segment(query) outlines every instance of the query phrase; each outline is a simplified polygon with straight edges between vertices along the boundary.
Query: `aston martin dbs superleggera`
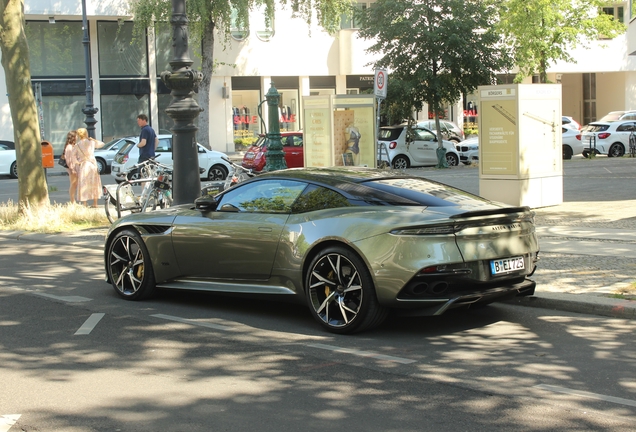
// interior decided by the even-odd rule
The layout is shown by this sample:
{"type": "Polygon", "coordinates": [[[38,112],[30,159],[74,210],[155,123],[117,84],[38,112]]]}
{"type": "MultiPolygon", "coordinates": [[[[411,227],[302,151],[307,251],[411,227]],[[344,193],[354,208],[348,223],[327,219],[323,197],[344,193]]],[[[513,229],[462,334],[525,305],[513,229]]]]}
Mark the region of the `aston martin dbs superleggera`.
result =
{"type": "Polygon", "coordinates": [[[452,308],[473,307],[516,296],[533,295],[536,283],[527,278],[535,271],[539,247],[534,225],[534,214],[526,207],[512,207],[496,203],[440,183],[394,171],[347,167],[289,169],[262,174],[217,195],[199,198],[195,203],[147,213],[131,215],[115,222],[110,229],[105,243],[105,267],[108,280],[121,297],[132,301],[152,296],[158,288],[291,296],[306,304],[317,321],[328,330],[337,333],[351,333],[373,328],[381,323],[392,308],[410,315],[438,315],[452,308]]]}

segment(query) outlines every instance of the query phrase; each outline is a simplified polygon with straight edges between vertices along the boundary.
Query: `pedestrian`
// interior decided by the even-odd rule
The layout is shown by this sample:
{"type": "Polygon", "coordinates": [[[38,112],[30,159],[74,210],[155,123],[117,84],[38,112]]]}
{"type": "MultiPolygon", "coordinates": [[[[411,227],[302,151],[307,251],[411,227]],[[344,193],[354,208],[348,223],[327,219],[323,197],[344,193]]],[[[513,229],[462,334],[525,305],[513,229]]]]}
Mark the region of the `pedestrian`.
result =
{"type": "Polygon", "coordinates": [[[143,162],[152,158],[155,156],[155,150],[159,142],[158,138],[155,132],[148,124],[148,118],[144,113],[137,116],[137,122],[141,130],[137,147],[140,149],[138,163],[143,162]]]}
{"type": "Polygon", "coordinates": [[[70,202],[75,204],[77,193],[77,175],[75,171],[68,162],[73,162],[73,150],[77,139],[76,130],[68,131],[64,148],[60,159],[64,159],[66,163],[66,167],[65,168],[69,176],[70,183],[69,192],[70,202]]]}
{"type": "Polygon", "coordinates": [[[77,129],[77,140],[72,153],[72,166],[77,176],[77,201],[82,202],[85,206],[89,200],[93,200],[93,208],[97,208],[97,202],[102,192],[102,187],[96,160],[94,156],[94,149],[104,147],[104,143],[88,136],[88,132],[84,127],[77,129]]]}

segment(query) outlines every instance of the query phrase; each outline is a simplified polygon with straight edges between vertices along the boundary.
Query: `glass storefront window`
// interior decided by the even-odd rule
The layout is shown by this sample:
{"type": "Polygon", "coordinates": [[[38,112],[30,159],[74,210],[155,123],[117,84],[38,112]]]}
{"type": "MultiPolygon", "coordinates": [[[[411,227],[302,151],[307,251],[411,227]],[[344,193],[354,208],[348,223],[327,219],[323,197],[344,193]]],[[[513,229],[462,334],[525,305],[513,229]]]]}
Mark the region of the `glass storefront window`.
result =
{"type": "MultiPolygon", "coordinates": [[[[158,130],[156,130],[156,133],[161,134],[172,134],[171,128],[174,126],[174,122],[170,116],[165,112],[166,108],[168,107],[172,100],[172,96],[169,94],[158,94],[158,130]]],[[[195,126],[198,126],[200,117],[206,112],[202,112],[200,115],[195,118],[193,122],[195,126]]],[[[196,101],[197,95],[195,92],[194,97],[196,101]]]]}
{"type": "MultiPolygon", "coordinates": [[[[233,117],[234,139],[247,139],[257,137],[261,131],[260,119],[258,115],[258,106],[261,101],[260,90],[239,90],[232,92],[232,97],[233,105],[232,109],[233,117]]],[[[262,109],[266,109],[265,103],[262,109]]]]}
{"type": "Polygon", "coordinates": [[[98,22],[99,67],[100,76],[148,76],[146,37],[140,37],[133,38],[133,22],[127,22],[121,23],[112,21],[108,22],[98,22]]]}
{"type": "Polygon", "coordinates": [[[52,144],[55,156],[62,153],[67,133],[72,130],[75,130],[81,127],[86,127],[84,120],[86,116],[81,111],[85,104],[86,99],[84,95],[75,95],[71,96],[43,96],[42,101],[44,129],[44,139],[52,144]]]}
{"type": "MultiPolygon", "coordinates": [[[[160,26],[156,27],[155,38],[155,43],[157,76],[160,76],[161,72],[172,70],[169,62],[173,60],[174,56],[174,50],[172,46],[172,28],[168,25],[166,26],[160,26]]],[[[190,38],[188,54],[193,63],[191,67],[194,70],[201,70],[201,50],[200,45],[193,44],[190,38]]]]}
{"type": "Polygon", "coordinates": [[[299,108],[299,94],[298,90],[277,90],[281,95],[279,106],[280,116],[280,131],[296,131],[300,130],[300,124],[298,116],[299,108]]]}
{"type": "Polygon", "coordinates": [[[25,31],[29,47],[29,56],[31,75],[35,77],[81,77],[85,75],[84,51],[82,41],[83,37],[82,22],[63,22],[59,21],[51,24],[47,21],[26,21],[25,31]]]}
{"type": "Polygon", "coordinates": [[[102,121],[102,141],[107,142],[113,139],[128,136],[138,136],[140,131],[136,119],[139,114],[144,114],[149,115],[149,95],[102,95],[100,108],[102,121]]]}

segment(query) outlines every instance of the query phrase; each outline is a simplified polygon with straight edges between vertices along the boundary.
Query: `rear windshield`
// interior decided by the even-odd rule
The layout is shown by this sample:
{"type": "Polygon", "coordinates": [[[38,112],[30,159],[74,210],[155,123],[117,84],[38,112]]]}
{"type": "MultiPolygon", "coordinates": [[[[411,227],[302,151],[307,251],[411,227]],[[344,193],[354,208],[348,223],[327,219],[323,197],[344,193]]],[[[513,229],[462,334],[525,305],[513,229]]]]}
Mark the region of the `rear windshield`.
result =
{"type": "Polygon", "coordinates": [[[606,115],[597,121],[601,122],[604,122],[615,121],[619,120],[621,116],[626,112],[623,111],[619,111],[615,112],[611,112],[606,115]]]}
{"type": "Polygon", "coordinates": [[[587,125],[581,130],[584,132],[601,132],[607,130],[609,127],[609,125],[601,125],[592,123],[592,124],[587,125]]]}
{"type": "Polygon", "coordinates": [[[403,129],[404,128],[381,128],[380,131],[379,135],[379,139],[384,140],[396,140],[399,136],[403,129]]]}

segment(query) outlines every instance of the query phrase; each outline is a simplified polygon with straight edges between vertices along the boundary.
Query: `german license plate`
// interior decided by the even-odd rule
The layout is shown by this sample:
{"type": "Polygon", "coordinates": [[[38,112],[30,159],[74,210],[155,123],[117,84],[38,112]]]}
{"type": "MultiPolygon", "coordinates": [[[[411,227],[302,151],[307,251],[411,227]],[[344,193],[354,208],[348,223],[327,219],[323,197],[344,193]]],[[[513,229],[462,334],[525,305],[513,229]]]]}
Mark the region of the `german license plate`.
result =
{"type": "Polygon", "coordinates": [[[526,267],[525,266],[523,257],[511,257],[511,258],[495,260],[491,260],[490,264],[491,268],[491,274],[495,275],[522,270],[526,267]]]}

